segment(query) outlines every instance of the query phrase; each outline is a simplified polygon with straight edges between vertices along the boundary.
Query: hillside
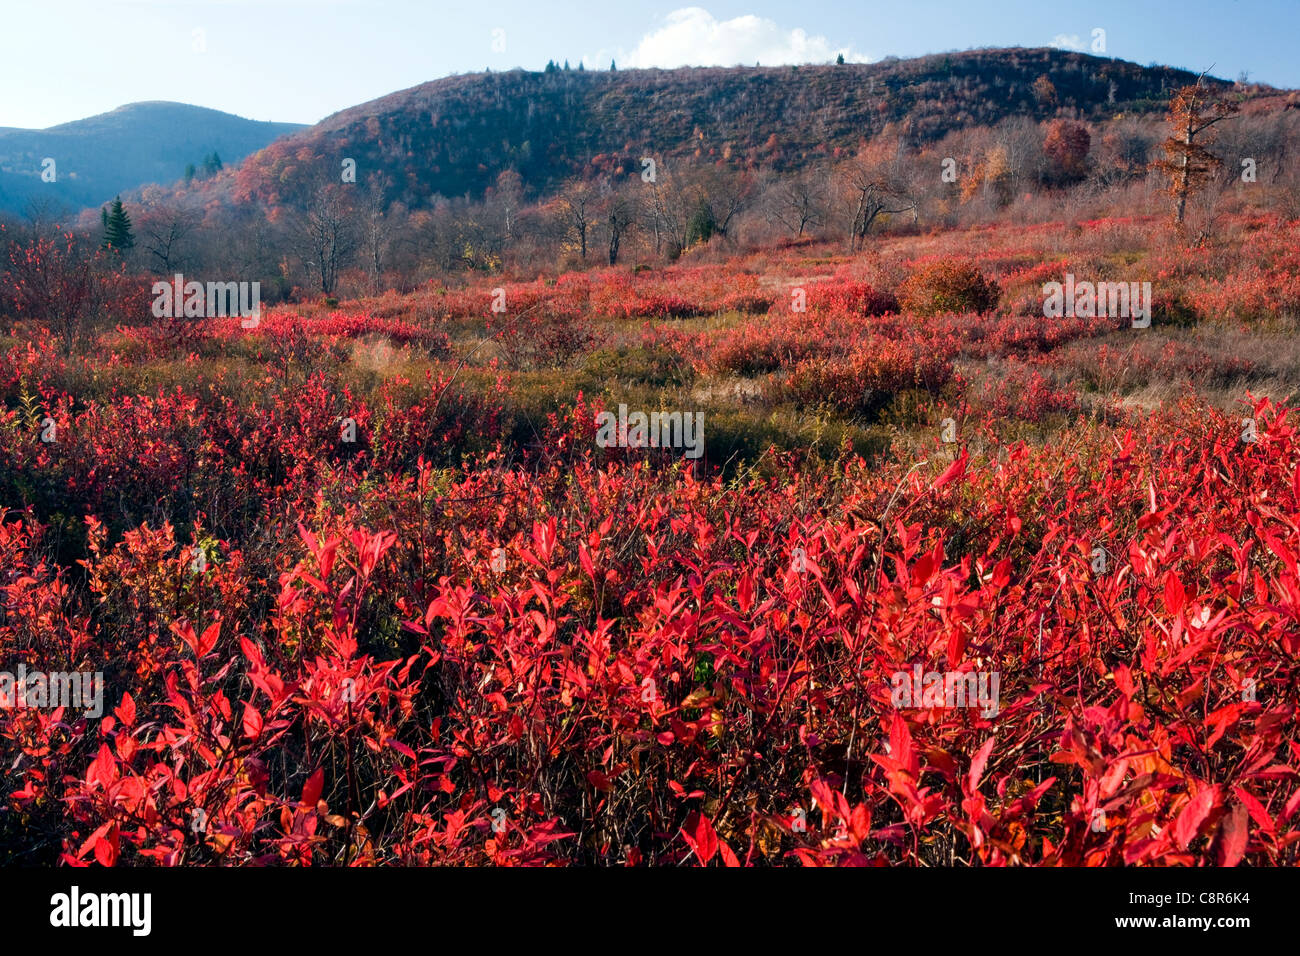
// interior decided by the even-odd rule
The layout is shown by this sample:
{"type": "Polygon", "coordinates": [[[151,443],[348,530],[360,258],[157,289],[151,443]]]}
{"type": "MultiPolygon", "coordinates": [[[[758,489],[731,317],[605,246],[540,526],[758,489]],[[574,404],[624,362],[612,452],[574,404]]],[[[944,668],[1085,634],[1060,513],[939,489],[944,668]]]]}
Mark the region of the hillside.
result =
{"type": "Polygon", "coordinates": [[[640,156],[711,158],[744,167],[789,171],[820,155],[851,148],[889,128],[919,143],[931,142],[954,130],[993,124],[1013,114],[1045,119],[1064,111],[1084,120],[1163,111],[1171,90],[1196,78],[1192,73],[1053,49],[973,51],[867,64],[656,70],[481,73],[444,78],[353,107],[251,156],[240,170],[219,178],[215,187],[236,197],[293,203],[293,189],[312,168],[334,170],[345,156],[356,159],[361,176],[378,170],[393,182],[390,198],[417,207],[435,196],[479,196],[504,169],[516,169],[529,189],[543,195],[574,173],[638,169],[640,156]]]}
{"type": "Polygon", "coordinates": [[[304,128],[299,124],[253,121],[216,110],[170,102],[144,102],[125,105],[110,112],[41,130],[0,128],[0,211],[20,212],[30,197],[44,197],[72,210],[99,205],[118,194],[152,182],[170,183],[181,178],[187,164],[200,165],[204,157],[214,152],[226,163],[234,163],[278,138],[304,128]],[[47,157],[55,159],[57,179],[52,183],[41,181],[42,161],[47,157]]]}

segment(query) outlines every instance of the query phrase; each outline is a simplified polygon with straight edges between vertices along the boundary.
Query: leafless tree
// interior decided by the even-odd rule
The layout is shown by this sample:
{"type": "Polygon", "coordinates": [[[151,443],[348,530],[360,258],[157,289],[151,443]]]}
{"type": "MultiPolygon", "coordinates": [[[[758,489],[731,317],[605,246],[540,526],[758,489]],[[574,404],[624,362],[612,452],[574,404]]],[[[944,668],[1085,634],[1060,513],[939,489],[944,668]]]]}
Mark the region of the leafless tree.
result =
{"type": "Polygon", "coordinates": [[[574,178],[565,183],[558,196],[557,204],[567,240],[577,245],[581,260],[586,262],[588,251],[588,241],[599,194],[590,182],[574,178]]]}
{"type": "Polygon", "coordinates": [[[817,171],[805,171],[792,178],[784,179],[777,183],[770,201],[769,218],[787,229],[797,238],[801,238],[808,229],[823,225],[826,212],[826,181],[824,175],[817,171]]]}
{"type": "Polygon", "coordinates": [[[917,218],[917,202],[895,172],[859,158],[846,164],[840,169],[840,183],[850,211],[849,224],[850,248],[855,250],[860,247],[872,226],[881,215],[893,215],[910,212],[914,222],[917,218]]]}
{"type": "Polygon", "coordinates": [[[386,207],[387,190],[391,182],[388,178],[372,174],[367,181],[361,200],[361,218],[363,249],[370,278],[371,294],[379,293],[391,237],[391,220],[387,214],[386,207]]]}
{"type": "Polygon", "coordinates": [[[138,227],[141,239],[140,245],[148,257],[150,265],[163,274],[170,274],[183,268],[189,257],[188,240],[199,226],[200,218],[197,212],[176,206],[154,206],[142,216],[138,227]]]}
{"type": "Polygon", "coordinates": [[[296,238],[299,253],[309,272],[318,278],[321,292],[327,296],[332,295],[337,283],[339,272],[354,252],[356,244],[355,229],[356,218],[351,194],[345,184],[318,184],[310,194],[306,208],[299,218],[296,238]]]}
{"type": "Polygon", "coordinates": [[[524,191],[522,178],[516,170],[508,169],[498,175],[493,193],[494,203],[499,207],[502,220],[504,240],[508,242],[517,238],[518,220],[518,212],[522,204],[524,191]]]}
{"type": "Polygon", "coordinates": [[[638,204],[633,196],[612,192],[602,200],[602,223],[606,238],[608,263],[611,267],[617,264],[623,241],[636,222],[639,214],[638,204]]]}
{"type": "Polygon", "coordinates": [[[694,201],[693,208],[706,210],[714,230],[724,237],[728,236],[737,216],[750,202],[756,190],[752,177],[745,173],[715,166],[706,166],[688,171],[685,185],[687,193],[694,201]]]}

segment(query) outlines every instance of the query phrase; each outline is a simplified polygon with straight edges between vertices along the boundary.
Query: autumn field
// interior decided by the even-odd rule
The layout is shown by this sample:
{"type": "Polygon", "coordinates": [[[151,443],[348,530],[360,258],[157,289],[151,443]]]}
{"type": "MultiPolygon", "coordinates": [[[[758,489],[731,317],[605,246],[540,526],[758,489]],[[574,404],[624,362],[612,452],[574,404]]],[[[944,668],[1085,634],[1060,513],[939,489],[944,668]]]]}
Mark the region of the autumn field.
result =
{"type": "Polygon", "coordinates": [[[1199,246],[1176,241],[1154,217],[986,225],[882,236],[862,250],[813,239],[659,265],[456,278],[371,297],[270,306],[251,328],[233,318],[156,319],[144,284],[120,277],[126,320],[72,337],[40,315],[17,314],[0,339],[0,645],[10,671],[102,673],[103,713],[21,706],[0,713],[0,845],[7,863],[86,865],[1294,865],[1299,862],[1300,444],[1295,405],[1300,379],[1300,225],[1275,215],[1241,213],[1199,246]],[[1150,284],[1149,316],[1048,315],[1046,286],[1071,277],[1150,284]],[[692,411],[695,426],[662,443],[601,429],[622,406],[648,413],[692,411]]]}

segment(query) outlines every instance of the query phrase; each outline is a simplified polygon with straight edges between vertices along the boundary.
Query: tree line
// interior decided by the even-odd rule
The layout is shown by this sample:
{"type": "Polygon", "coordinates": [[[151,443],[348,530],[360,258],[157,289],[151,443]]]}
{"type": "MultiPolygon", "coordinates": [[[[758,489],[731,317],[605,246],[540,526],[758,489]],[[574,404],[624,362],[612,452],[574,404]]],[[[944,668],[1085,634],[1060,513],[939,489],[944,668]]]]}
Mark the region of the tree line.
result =
{"type": "MultiPolygon", "coordinates": [[[[1285,157],[1300,141],[1300,120],[1291,108],[1240,116],[1231,96],[1216,95],[1199,83],[1175,92],[1165,118],[1118,117],[1102,124],[1061,116],[1045,122],[1014,116],[995,125],[959,130],[934,143],[919,144],[892,128],[856,148],[815,154],[795,170],[738,168],[709,157],[666,160],[653,156],[597,160],[550,192],[538,195],[513,168],[502,171],[481,196],[439,197],[413,208],[394,198],[394,171],[362,171],[350,182],[325,157],[307,157],[278,201],[204,202],[204,194],[177,196],[163,187],[148,187],[129,210],[119,197],[101,211],[98,237],[88,228],[62,229],[48,208],[30,208],[26,217],[5,224],[10,274],[16,254],[36,241],[60,237],[65,257],[83,256],[108,270],[166,276],[179,272],[262,282],[263,301],[376,294],[386,289],[408,290],[432,279],[447,281],[464,272],[499,272],[522,275],[555,270],[667,263],[687,257],[720,256],[782,242],[837,241],[856,253],[880,232],[946,228],[984,221],[1031,221],[1153,213],[1164,210],[1198,242],[1211,236],[1216,215],[1242,204],[1274,209],[1290,218],[1300,215],[1300,179],[1285,157]]],[[[0,311],[18,312],[11,277],[0,311]]]]}

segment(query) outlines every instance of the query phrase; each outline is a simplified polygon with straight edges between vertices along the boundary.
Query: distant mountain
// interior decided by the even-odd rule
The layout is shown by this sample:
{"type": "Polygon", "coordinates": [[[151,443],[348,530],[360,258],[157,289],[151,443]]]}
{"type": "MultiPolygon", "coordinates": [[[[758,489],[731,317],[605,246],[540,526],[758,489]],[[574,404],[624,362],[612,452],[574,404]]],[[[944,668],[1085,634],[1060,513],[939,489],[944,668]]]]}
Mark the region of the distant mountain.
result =
{"type": "Polygon", "coordinates": [[[205,157],[215,152],[225,164],[234,164],[282,136],[304,129],[302,124],[259,122],[211,109],[170,102],[144,102],[125,105],[111,112],[41,130],[0,128],[0,211],[19,212],[30,197],[48,198],[71,211],[98,206],[127,191],[149,183],[171,183],[182,178],[187,163],[200,167],[205,157]],[[43,162],[53,158],[55,182],[42,181],[43,162]]]}
{"type": "Polygon", "coordinates": [[[296,205],[302,194],[295,184],[322,171],[335,178],[343,158],[355,159],[359,178],[378,171],[392,183],[387,197],[415,209],[434,197],[479,196],[505,169],[515,169],[532,192],[544,196],[569,175],[640,170],[640,157],[690,157],[742,167],[790,170],[840,150],[853,150],[888,127],[917,143],[933,142],[951,131],[994,124],[1013,114],[1046,120],[1063,112],[1084,119],[1163,113],[1173,89],[1196,80],[1192,72],[1059,50],[1015,49],[969,51],[866,64],[656,70],[509,72],[460,75],[432,81],[346,110],[250,156],[237,170],[232,168],[200,188],[234,203],[253,198],[272,204],[296,205]]]}

